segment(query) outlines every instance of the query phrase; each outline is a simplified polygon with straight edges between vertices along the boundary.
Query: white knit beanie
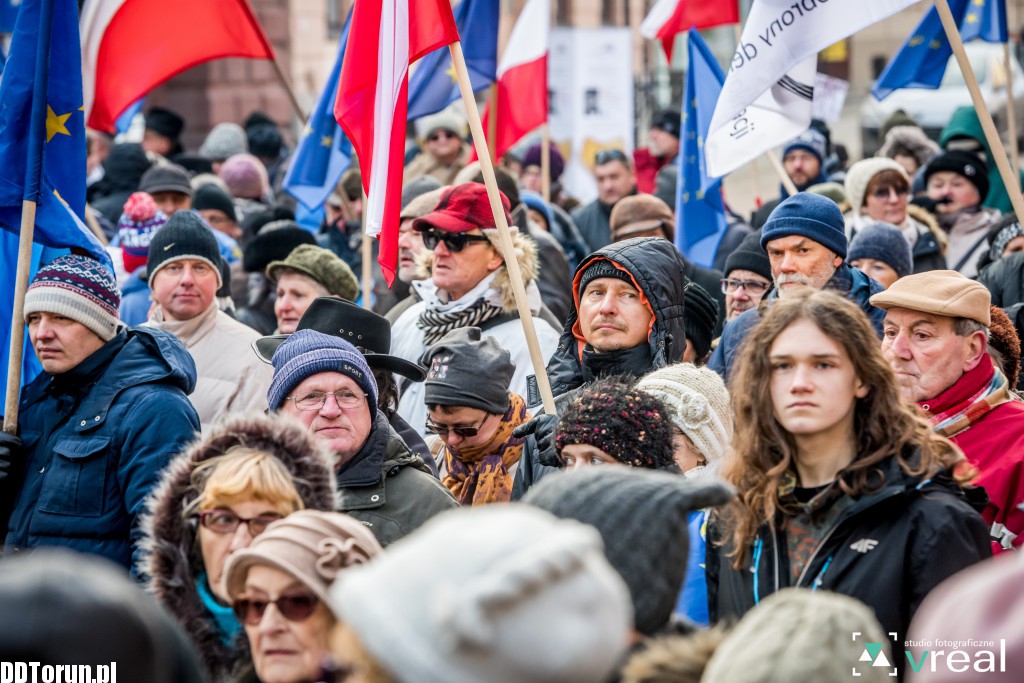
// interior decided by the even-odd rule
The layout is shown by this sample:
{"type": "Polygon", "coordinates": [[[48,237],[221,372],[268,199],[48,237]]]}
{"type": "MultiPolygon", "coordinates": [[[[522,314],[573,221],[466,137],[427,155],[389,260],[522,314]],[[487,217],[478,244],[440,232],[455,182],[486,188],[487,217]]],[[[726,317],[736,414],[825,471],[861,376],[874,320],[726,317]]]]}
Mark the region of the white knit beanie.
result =
{"type": "Polygon", "coordinates": [[[863,206],[868,185],[873,177],[884,170],[895,170],[907,180],[908,186],[911,181],[903,167],[897,162],[890,158],[884,157],[871,157],[854,163],[847,171],[845,179],[845,187],[847,198],[854,215],[859,216],[863,206]]]}
{"type": "Polygon", "coordinates": [[[670,410],[671,420],[693,443],[710,464],[722,458],[730,445],[733,433],[733,424],[728,392],[722,379],[717,373],[705,367],[698,367],[688,363],[680,363],[662,368],[647,375],[638,382],[637,388],[654,395],[665,403],[670,410]]]}
{"type": "Polygon", "coordinates": [[[338,618],[355,632],[365,650],[400,683],[590,683],[607,680],[622,662],[634,621],[629,589],[604,557],[602,539],[595,528],[572,520],[559,519],[537,508],[517,504],[458,509],[439,515],[412,534],[394,544],[371,563],[343,571],[331,589],[331,607],[338,618]]]}

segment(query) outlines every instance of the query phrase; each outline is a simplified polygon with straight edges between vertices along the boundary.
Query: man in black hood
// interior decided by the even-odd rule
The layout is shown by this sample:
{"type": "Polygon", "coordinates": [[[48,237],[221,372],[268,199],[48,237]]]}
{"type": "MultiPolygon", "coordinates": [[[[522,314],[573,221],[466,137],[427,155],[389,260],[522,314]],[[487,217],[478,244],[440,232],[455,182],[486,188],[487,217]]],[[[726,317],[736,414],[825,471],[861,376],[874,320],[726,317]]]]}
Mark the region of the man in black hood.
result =
{"type": "MultiPolygon", "coordinates": [[[[682,361],[686,348],[686,332],[684,326],[684,291],[688,281],[683,272],[683,260],[673,244],[661,238],[643,237],[614,243],[590,255],[577,268],[572,284],[573,306],[565,322],[558,346],[546,367],[557,409],[560,413],[576,394],[576,390],[600,377],[615,375],[639,378],[653,370],[682,361]]],[[[524,449],[513,490],[513,499],[517,499],[538,479],[554,469],[556,465],[552,438],[557,416],[543,415],[521,428],[523,435],[534,434],[524,449]]],[[[531,385],[527,401],[532,405],[540,403],[539,397],[531,385]]]]}

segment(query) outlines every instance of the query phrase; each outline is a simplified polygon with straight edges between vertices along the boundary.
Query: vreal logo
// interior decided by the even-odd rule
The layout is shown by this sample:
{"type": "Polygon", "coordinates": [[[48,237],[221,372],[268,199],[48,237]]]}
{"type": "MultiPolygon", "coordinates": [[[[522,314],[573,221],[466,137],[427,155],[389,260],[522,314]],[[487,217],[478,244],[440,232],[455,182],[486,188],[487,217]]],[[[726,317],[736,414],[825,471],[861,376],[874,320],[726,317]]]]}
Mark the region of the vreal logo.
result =
{"type": "MultiPolygon", "coordinates": [[[[859,669],[860,666],[881,667],[888,669],[888,676],[893,677],[897,676],[897,667],[890,662],[885,651],[885,643],[881,642],[865,642],[863,651],[858,660],[867,664],[852,667],[852,677],[860,677],[863,675],[859,669]]],[[[853,641],[857,642],[863,634],[855,631],[851,633],[853,641]]],[[[888,632],[893,642],[897,642],[897,633],[893,632],[888,632]]]]}
{"type": "MultiPolygon", "coordinates": [[[[941,671],[966,674],[964,680],[968,680],[971,674],[989,672],[1005,672],[1005,639],[993,640],[974,640],[915,639],[903,642],[903,653],[910,668],[917,673],[924,671],[936,672],[941,671]]],[[[888,676],[896,677],[900,657],[894,657],[891,663],[885,651],[885,642],[865,642],[857,666],[852,667],[852,677],[859,677],[863,675],[860,667],[883,667],[888,669],[888,676]]],[[[853,642],[858,642],[863,634],[855,631],[852,635],[853,642]]],[[[899,643],[896,632],[888,632],[893,643],[899,643]]]]}

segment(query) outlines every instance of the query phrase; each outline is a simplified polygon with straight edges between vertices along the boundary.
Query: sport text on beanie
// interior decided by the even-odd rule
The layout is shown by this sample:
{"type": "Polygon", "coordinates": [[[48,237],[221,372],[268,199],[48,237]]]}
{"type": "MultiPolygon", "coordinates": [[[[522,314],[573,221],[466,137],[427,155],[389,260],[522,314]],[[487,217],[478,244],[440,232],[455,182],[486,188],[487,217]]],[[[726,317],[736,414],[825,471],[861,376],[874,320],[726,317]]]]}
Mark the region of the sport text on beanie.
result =
{"type": "Polygon", "coordinates": [[[366,394],[371,417],[375,417],[377,413],[378,389],[371,370],[362,354],[351,344],[336,336],[324,334],[307,328],[295,332],[279,346],[272,359],[274,374],[267,395],[268,406],[271,411],[278,411],[286,399],[287,394],[308,377],[322,372],[336,372],[350,377],[366,394]]]}

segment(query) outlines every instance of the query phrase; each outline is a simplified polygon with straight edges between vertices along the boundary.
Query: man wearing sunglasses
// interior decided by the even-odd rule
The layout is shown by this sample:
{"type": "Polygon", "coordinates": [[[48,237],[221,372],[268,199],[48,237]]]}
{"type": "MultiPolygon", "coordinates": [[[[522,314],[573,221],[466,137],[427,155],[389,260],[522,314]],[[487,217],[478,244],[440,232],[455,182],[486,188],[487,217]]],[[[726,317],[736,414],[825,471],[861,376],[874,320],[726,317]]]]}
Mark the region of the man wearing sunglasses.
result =
{"type": "Polygon", "coordinates": [[[607,149],[596,153],[593,173],[598,187],[598,198],[586,205],[572,212],[572,218],[591,251],[596,251],[611,243],[610,215],[615,204],[625,197],[636,193],[636,181],[632,162],[621,149],[607,149]]]}
{"type": "MultiPolygon", "coordinates": [[[[431,278],[411,283],[421,300],[408,308],[393,324],[391,354],[414,363],[419,361],[427,349],[453,330],[468,327],[479,327],[484,337],[494,338],[501,347],[508,350],[515,367],[508,390],[523,396],[527,394],[527,380],[533,373],[528,347],[518,314],[507,268],[498,246],[497,232],[484,185],[470,182],[445,189],[434,211],[414,221],[413,229],[419,232],[429,256],[431,278]]],[[[553,353],[557,344],[558,333],[541,315],[542,300],[536,280],[538,257],[535,243],[513,227],[512,241],[521,275],[525,284],[542,355],[546,359],[553,353]]],[[[405,388],[399,403],[399,414],[426,437],[427,412],[423,384],[413,384],[405,388]]],[[[501,193],[506,220],[511,224],[509,200],[501,193]]]]}
{"type": "Polygon", "coordinates": [[[431,176],[443,185],[450,185],[455,181],[456,176],[468,163],[470,154],[469,147],[465,142],[466,130],[466,123],[460,116],[448,109],[420,119],[416,121],[421,147],[420,153],[407,164],[403,176],[405,183],[423,176],[431,176]]]}

